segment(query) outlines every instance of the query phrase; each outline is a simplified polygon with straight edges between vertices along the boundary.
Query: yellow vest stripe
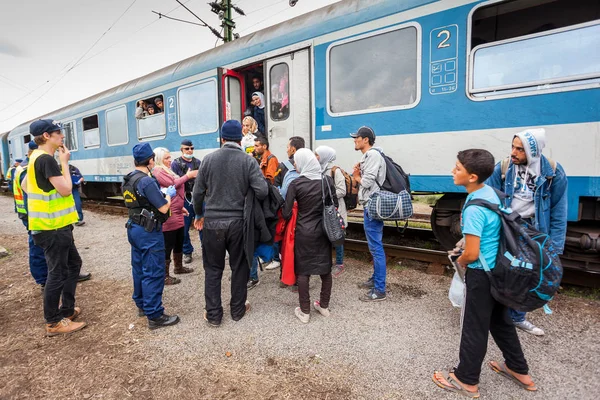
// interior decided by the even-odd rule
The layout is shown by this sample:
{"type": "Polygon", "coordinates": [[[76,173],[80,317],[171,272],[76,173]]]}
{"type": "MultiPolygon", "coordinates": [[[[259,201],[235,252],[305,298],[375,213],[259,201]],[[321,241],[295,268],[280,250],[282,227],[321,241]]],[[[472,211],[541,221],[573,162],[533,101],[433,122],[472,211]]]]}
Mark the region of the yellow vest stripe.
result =
{"type": "Polygon", "coordinates": [[[49,201],[55,200],[63,197],[59,193],[49,194],[51,195],[33,193],[32,194],[28,194],[28,198],[30,198],[34,200],[49,201]]]}

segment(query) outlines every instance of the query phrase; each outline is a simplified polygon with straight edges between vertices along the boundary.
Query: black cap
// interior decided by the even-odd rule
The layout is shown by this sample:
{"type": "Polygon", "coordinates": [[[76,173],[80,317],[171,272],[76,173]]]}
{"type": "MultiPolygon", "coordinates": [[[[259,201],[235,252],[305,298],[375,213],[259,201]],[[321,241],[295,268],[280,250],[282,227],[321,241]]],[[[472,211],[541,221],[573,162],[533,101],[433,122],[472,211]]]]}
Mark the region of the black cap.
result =
{"type": "Polygon", "coordinates": [[[366,126],[362,126],[356,131],[358,132],[351,133],[350,136],[354,138],[359,137],[366,138],[370,138],[374,141],[376,136],[372,128],[366,126]]]}
{"type": "Polygon", "coordinates": [[[51,119],[41,119],[33,122],[30,126],[30,134],[35,137],[36,136],[41,136],[44,132],[49,133],[62,130],[63,129],[62,125],[58,122],[51,119]]]}
{"type": "Polygon", "coordinates": [[[181,143],[181,145],[186,146],[193,146],[193,145],[192,141],[188,139],[184,139],[181,143]]]}

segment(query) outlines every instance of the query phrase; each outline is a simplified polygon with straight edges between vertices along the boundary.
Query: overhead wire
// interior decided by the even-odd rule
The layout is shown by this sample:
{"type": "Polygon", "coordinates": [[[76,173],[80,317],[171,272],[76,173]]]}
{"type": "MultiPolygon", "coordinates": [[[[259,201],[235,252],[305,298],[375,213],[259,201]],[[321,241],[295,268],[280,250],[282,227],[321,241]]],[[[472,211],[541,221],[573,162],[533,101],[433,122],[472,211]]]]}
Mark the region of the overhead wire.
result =
{"type": "MultiPolygon", "coordinates": [[[[252,28],[265,22],[280,14],[282,12],[289,8],[290,7],[285,7],[287,8],[281,9],[279,10],[270,16],[248,27],[247,27],[239,32],[240,34],[247,31],[252,28]]],[[[273,7],[280,3],[287,2],[287,0],[283,0],[278,3],[272,4],[268,7],[273,7]]],[[[258,11],[260,10],[256,10],[254,11],[258,11]]]]}

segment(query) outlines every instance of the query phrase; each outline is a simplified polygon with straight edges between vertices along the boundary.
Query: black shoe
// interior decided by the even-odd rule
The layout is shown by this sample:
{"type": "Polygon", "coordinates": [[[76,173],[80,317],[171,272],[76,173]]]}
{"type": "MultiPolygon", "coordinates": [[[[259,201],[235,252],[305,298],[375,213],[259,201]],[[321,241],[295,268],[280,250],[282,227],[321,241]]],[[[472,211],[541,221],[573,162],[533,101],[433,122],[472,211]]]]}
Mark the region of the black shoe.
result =
{"type": "Polygon", "coordinates": [[[153,319],[148,319],[148,323],[149,329],[153,330],[156,329],[169,326],[174,325],[180,322],[180,318],[176,315],[172,315],[172,316],[165,314],[163,314],[163,315],[157,318],[153,319]]]}
{"type": "Polygon", "coordinates": [[[359,300],[366,302],[373,302],[382,301],[386,300],[386,293],[384,292],[380,292],[376,290],[373,288],[368,292],[359,297],[359,300]]]}
{"type": "Polygon", "coordinates": [[[145,315],[145,313],[143,309],[138,307],[138,317],[144,317],[145,315]]]}
{"type": "Polygon", "coordinates": [[[219,327],[221,323],[221,321],[213,321],[209,320],[207,315],[207,311],[204,311],[203,317],[205,321],[206,321],[209,326],[214,327],[219,327]]]}
{"type": "Polygon", "coordinates": [[[369,278],[367,281],[359,283],[358,286],[358,288],[363,289],[373,289],[374,287],[374,282],[373,278],[369,278]]]}
{"type": "Polygon", "coordinates": [[[78,278],[78,282],[81,282],[89,280],[91,277],[91,273],[87,272],[89,273],[80,273],[78,278]]]}
{"type": "Polygon", "coordinates": [[[259,280],[250,279],[247,283],[247,290],[250,290],[254,288],[259,284],[259,280]]]}

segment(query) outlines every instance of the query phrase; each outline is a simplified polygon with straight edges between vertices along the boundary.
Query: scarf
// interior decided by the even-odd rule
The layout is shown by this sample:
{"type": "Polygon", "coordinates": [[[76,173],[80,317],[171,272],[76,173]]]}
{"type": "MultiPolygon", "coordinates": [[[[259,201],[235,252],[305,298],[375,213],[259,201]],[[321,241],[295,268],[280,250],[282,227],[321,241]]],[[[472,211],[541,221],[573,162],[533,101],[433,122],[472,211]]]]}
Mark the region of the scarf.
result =
{"type": "Polygon", "coordinates": [[[319,155],[319,162],[321,167],[321,171],[324,172],[328,169],[328,164],[336,159],[336,150],[328,146],[319,146],[314,152],[319,155]]]}
{"type": "Polygon", "coordinates": [[[296,151],[294,155],[294,160],[296,165],[296,169],[300,176],[304,176],[311,180],[321,180],[321,167],[315,156],[309,149],[304,148],[296,151]]]}
{"type": "Polygon", "coordinates": [[[252,97],[257,96],[259,97],[261,101],[261,105],[259,106],[257,106],[261,109],[264,109],[265,105],[264,95],[261,92],[257,91],[252,93],[252,97]]]}

